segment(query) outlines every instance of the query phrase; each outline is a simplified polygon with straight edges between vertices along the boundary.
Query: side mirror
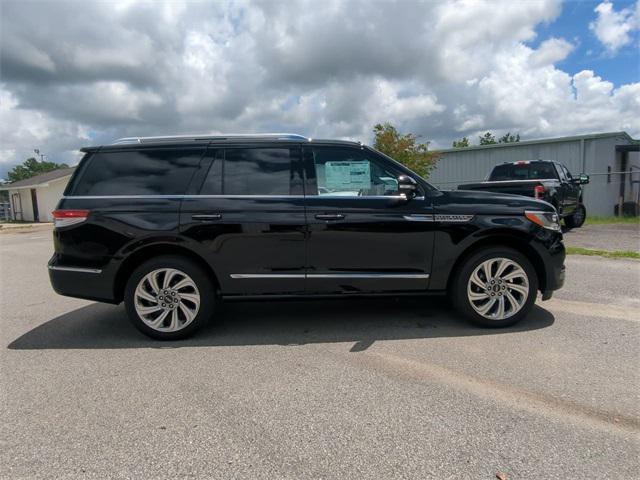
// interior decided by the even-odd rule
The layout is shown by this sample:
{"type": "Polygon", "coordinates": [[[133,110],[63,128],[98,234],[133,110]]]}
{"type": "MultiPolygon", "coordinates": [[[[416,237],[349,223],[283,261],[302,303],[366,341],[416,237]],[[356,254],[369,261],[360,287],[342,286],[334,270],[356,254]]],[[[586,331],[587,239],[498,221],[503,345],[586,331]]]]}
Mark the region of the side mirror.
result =
{"type": "Polygon", "coordinates": [[[579,177],[579,182],[581,185],[586,184],[588,184],[590,181],[589,176],[585,174],[580,174],[579,177]]]}
{"type": "Polygon", "coordinates": [[[413,198],[417,195],[418,190],[418,186],[416,181],[412,177],[403,174],[397,178],[398,186],[399,193],[405,195],[408,201],[413,198]]]}

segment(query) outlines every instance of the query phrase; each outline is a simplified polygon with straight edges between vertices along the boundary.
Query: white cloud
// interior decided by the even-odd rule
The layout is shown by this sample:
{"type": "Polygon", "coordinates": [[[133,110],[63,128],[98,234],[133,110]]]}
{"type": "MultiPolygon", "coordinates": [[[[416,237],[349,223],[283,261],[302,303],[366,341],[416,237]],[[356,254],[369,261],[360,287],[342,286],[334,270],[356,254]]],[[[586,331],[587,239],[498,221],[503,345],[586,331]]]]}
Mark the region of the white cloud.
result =
{"type": "Polygon", "coordinates": [[[530,56],[531,65],[535,67],[554,64],[565,59],[574,48],[574,45],[561,38],[551,38],[542,42],[538,48],[530,56]]]}
{"type": "Polygon", "coordinates": [[[610,54],[614,54],[621,48],[631,43],[633,39],[631,35],[633,31],[640,29],[640,1],[636,2],[635,11],[631,8],[626,8],[616,11],[610,1],[606,0],[599,4],[594,10],[597,14],[597,19],[588,26],[595,34],[598,39],[606,48],[610,54]]]}
{"type": "Polygon", "coordinates": [[[291,131],[317,137],[352,138],[370,142],[372,125],[389,120],[403,130],[421,135],[438,147],[449,146],[453,138],[488,130],[520,132],[524,138],[625,129],[632,135],[640,135],[638,83],[617,87],[588,70],[572,76],[556,67],[574,48],[572,42],[559,38],[544,39],[536,50],[529,46],[541,24],[553,21],[560,13],[560,0],[544,0],[523,2],[459,0],[443,3],[415,0],[371,2],[365,0],[327,1],[320,10],[312,0],[284,2],[152,2],[124,1],[116,4],[105,2],[42,2],[36,10],[16,1],[3,4],[1,39],[2,81],[0,97],[0,175],[39,147],[53,160],[66,161],[75,158],[71,151],[87,144],[107,142],[122,136],[180,133],[291,131]],[[76,22],[78,17],[100,21],[76,22]]]}

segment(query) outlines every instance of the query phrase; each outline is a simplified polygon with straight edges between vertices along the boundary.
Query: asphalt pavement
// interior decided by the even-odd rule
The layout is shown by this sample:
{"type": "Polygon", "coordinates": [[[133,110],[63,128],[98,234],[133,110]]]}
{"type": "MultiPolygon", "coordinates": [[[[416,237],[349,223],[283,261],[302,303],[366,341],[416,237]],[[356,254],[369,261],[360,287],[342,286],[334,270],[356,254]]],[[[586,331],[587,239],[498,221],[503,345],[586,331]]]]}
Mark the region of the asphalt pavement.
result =
{"type": "Polygon", "coordinates": [[[164,344],[145,338],[128,323],[122,306],[111,306],[57,296],[50,288],[45,264],[52,252],[50,231],[0,235],[0,478],[70,478],[373,479],[493,479],[499,471],[511,479],[554,479],[637,478],[640,470],[640,261],[576,256],[568,258],[567,286],[547,302],[540,302],[528,318],[515,327],[499,330],[478,329],[461,320],[443,299],[406,299],[230,303],[219,309],[219,319],[190,340],[164,344]]]}

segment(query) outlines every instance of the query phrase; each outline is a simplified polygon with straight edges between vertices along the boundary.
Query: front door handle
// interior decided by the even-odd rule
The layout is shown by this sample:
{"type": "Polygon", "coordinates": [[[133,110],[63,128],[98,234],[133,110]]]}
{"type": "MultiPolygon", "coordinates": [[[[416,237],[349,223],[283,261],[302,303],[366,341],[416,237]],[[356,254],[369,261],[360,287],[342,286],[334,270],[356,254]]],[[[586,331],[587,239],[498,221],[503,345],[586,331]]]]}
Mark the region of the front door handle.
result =
{"type": "Polygon", "coordinates": [[[213,221],[222,219],[222,214],[196,214],[192,215],[192,220],[205,221],[213,221]]]}
{"type": "Polygon", "coordinates": [[[345,218],[345,214],[317,214],[316,213],[315,218],[319,220],[340,220],[345,218]]]}

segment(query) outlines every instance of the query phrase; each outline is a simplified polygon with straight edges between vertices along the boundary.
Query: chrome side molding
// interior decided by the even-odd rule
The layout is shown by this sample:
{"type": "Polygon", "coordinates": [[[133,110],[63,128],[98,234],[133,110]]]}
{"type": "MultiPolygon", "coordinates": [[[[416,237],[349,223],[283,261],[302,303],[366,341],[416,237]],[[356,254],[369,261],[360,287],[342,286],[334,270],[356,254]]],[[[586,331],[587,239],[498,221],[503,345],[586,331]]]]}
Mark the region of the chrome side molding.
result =
{"type": "Polygon", "coordinates": [[[288,274],[290,273],[276,274],[272,273],[266,274],[230,274],[231,279],[274,279],[297,278],[334,278],[357,279],[381,279],[385,278],[392,279],[428,279],[431,274],[415,273],[377,273],[373,272],[371,273],[319,273],[297,274],[288,274]]]}
{"type": "Polygon", "coordinates": [[[403,218],[408,221],[425,222],[433,222],[456,223],[465,223],[471,221],[474,217],[474,215],[441,214],[414,214],[410,215],[404,215],[403,218]]]}
{"type": "Polygon", "coordinates": [[[96,269],[76,267],[56,266],[51,266],[51,265],[47,267],[51,270],[81,273],[99,274],[103,271],[100,269],[96,269]]]}

